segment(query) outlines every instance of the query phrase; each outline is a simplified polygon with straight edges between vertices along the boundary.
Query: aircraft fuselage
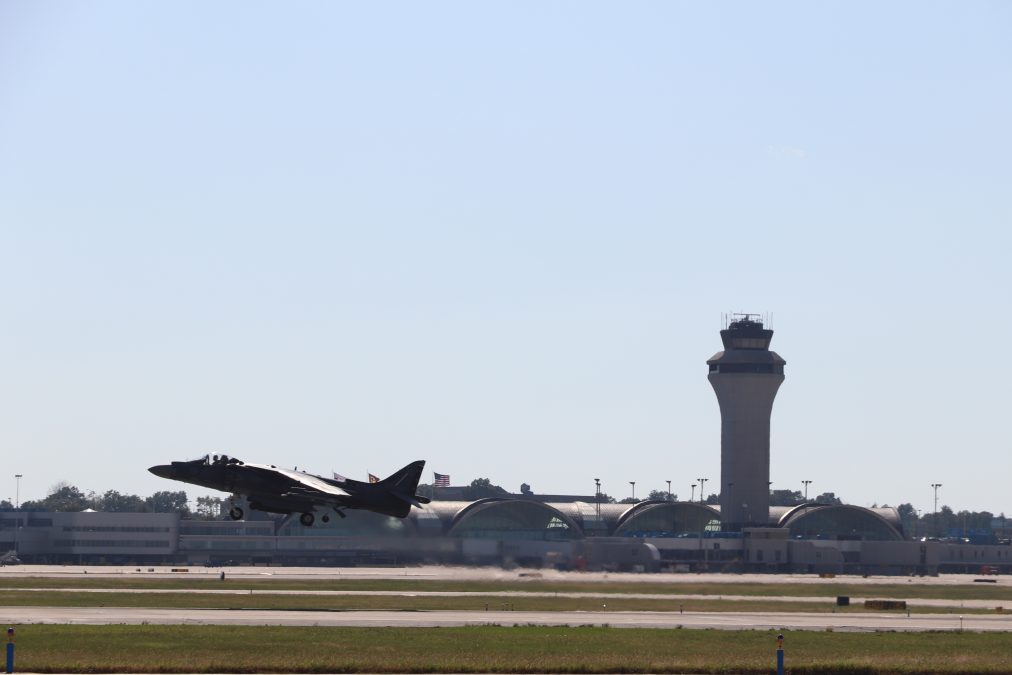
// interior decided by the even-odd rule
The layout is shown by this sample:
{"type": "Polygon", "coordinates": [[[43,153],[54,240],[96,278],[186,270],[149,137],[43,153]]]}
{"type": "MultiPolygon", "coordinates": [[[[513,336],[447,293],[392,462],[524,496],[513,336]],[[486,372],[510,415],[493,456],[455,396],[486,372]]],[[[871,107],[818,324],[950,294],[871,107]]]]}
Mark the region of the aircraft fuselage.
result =
{"type": "MultiPolygon", "coordinates": [[[[244,496],[248,499],[251,508],[281,514],[303,513],[303,523],[312,523],[312,512],[319,508],[332,508],[342,515],[341,509],[364,509],[398,517],[405,517],[412,506],[419,506],[429,500],[414,494],[425,461],[413,462],[388,478],[376,483],[331,479],[304,472],[271,465],[247,463],[223,455],[188,461],[175,461],[170,464],[152,467],[148,470],[158,476],[244,496]]],[[[232,508],[233,517],[241,517],[241,509],[232,508]]]]}

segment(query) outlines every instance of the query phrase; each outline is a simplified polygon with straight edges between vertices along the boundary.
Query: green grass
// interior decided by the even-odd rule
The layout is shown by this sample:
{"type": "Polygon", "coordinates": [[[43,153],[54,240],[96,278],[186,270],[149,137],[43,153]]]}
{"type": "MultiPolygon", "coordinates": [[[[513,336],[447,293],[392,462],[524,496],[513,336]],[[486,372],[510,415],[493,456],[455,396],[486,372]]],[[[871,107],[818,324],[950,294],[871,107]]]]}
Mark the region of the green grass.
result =
{"type": "MultiPolygon", "coordinates": [[[[606,603],[608,611],[697,612],[783,612],[842,613],[866,611],[862,604],[856,603],[848,607],[836,607],[833,598],[820,603],[792,601],[699,599],[644,599],[616,596],[607,598],[460,596],[364,596],[276,595],[262,592],[251,594],[215,594],[162,592],[154,593],[107,592],[87,593],[68,591],[9,591],[0,591],[0,604],[7,606],[80,607],[143,607],[211,609],[306,610],[455,610],[500,611],[505,607],[517,611],[599,611],[606,603]]],[[[964,614],[979,613],[993,613],[993,609],[919,606],[910,603],[910,611],[914,613],[942,613],[952,610],[964,614]]]]}
{"type": "Polygon", "coordinates": [[[275,579],[266,576],[262,578],[230,578],[223,584],[215,574],[166,579],[129,576],[114,578],[0,578],[0,590],[12,588],[93,588],[160,589],[165,590],[239,587],[261,590],[375,590],[408,592],[413,591],[457,591],[480,593],[509,591],[606,593],[613,594],[643,593],[672,595],[693,594],[720,596],[732,595],[765,596],[834,597],[838,595],[881,598],[971,600],[1012,601],[1012,586],[993,584],[974,584],[967,578],[968,583],[956,585],[947,584],[929,585],[913,583],[879,584],[871,585],[831,581],[797,584],[787,582],[770,584],[744,583],[696,583],[689,581],[674,583],[636,582],[548,582],[535,580],[479,581],[393,580],[275,579]]]}
{"type": "MultiPolygon", "coordinates": [[[[502,626],[459,628],[343,628],[223,626],[67,626],[31,625],[18,628],[17,670],[41,673],[163,673],[182,672],[249,673],[256,672],[295,673],[716,673],[769,674],[775,667],[775,633],[764,631],[673,630],[502,626]]],[[[1012,655],[1007,634],[969,633],[874,633],[802,632],[788,634],[785,649],[788,674],[991,673],[1012,674],[1012,655]]]]}

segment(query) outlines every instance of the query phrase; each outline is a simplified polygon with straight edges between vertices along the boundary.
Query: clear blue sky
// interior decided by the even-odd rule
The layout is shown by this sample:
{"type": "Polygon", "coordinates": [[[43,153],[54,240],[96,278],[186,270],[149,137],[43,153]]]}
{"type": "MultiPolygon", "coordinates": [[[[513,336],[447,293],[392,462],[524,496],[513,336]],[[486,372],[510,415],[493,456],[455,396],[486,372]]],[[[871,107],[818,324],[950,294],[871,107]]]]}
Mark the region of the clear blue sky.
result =
{"type": "Polygon", "coordinates": [[[788,362],[772,423],[773,487],[832,491],[855,505],[908,502],[930,511],[936,481],[941,505],[1012,513],[1009,415],[1012,219],[1012,5],[999,2],[590,3],[60,2],[8,0],[0,4],[0,455],[0,498],[14,497],[17,471],[23,500],[41,498],[61,479],[92,491],[150,492],[181,487],[146,473],[148,465],[215,452],[346,475],[385,474],[416,458],[460,483],[484,476],[514,491],[526,481],[538,492],[592,493],[594,476],[615,497],[671,486],[683,498],[696,477],[719,480],[719,415],[704,363],[718,349],[721,312],[772,312],[775,348],[788,362]]]}

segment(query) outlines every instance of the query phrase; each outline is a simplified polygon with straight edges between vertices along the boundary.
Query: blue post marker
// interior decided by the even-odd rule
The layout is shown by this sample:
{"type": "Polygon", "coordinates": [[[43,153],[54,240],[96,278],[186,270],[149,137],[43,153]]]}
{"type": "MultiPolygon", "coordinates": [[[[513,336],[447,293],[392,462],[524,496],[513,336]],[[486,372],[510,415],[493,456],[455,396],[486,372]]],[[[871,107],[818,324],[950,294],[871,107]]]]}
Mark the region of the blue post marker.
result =
{"type": "Polygon", "coordinates": [[[8,642],[6,652],[6,673],[10,674],[14,672],[14,636],[15,630],[12,626],[7,629],[8,642]]]}
{"type": "Polygon", "coordinates": [[[783,643],[784,637],[782,633],[777,636],[777,650],[776,654],[777,666],[777,675],[784,675],[784,658],[783,643]]]}

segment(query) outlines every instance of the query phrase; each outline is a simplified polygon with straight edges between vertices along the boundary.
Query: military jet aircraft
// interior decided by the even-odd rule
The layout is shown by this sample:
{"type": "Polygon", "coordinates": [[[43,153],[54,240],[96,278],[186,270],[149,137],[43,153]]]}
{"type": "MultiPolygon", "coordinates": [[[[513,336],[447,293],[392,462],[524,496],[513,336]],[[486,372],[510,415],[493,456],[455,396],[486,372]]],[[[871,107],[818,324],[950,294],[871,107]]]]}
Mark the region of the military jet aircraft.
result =
{"type": "MultiPolygon", "coordinates": [[[[245,496],[250,508],[280,514],[299,514],[299,523],[308,527],[316,521],[316,510],[323,509],[322,522],[329,522],[328,510],[332,509],[343,518],[345,509],[362,509],[402,518],[408,514],[412,506],[420,506],[429,502],[428,498],[415,494],[425,461],[415,461],[386,478],[375,482],[364,482],[343,478],[331,479],[300,471],[271,465],[247,463],[226,455],[209,455],[192,461],[174,461],[170,464],[151,467],[149,471],[158,476],[245,496]]],[[[229,512],[231,519],[240,520],[246,514],[241,506],[233,504],[229,512]]]]}

